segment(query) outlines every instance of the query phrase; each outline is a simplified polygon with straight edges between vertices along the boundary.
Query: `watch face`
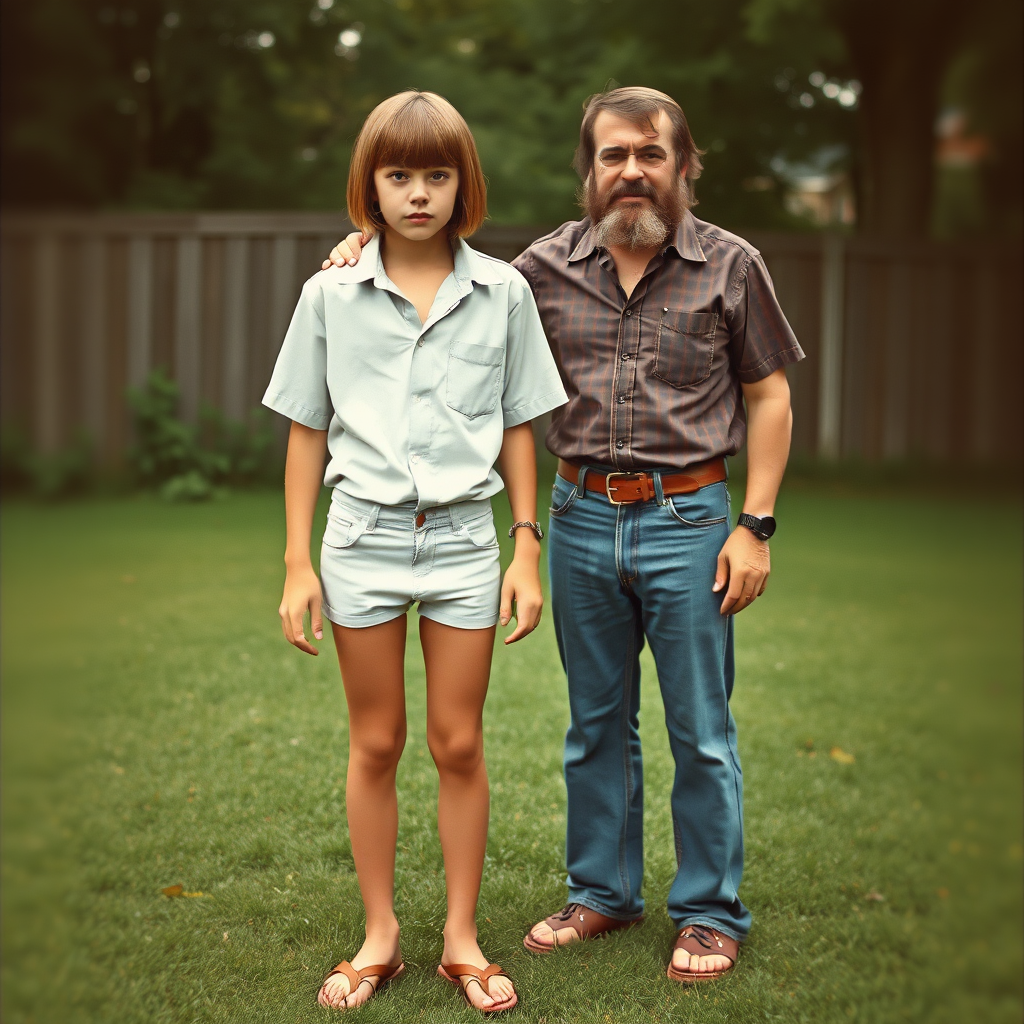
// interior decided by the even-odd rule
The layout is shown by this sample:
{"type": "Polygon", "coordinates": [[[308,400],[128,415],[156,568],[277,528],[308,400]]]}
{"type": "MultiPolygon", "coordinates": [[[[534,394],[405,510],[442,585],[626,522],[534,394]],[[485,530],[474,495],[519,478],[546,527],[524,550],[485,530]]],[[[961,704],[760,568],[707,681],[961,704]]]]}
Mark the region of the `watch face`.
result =
{"type": "Polygon", "coordinates": [[[772,537],[776,530],[776,520],[770,516],[760,518],[760,532],[764,539],[768,539],[772,537]]]}

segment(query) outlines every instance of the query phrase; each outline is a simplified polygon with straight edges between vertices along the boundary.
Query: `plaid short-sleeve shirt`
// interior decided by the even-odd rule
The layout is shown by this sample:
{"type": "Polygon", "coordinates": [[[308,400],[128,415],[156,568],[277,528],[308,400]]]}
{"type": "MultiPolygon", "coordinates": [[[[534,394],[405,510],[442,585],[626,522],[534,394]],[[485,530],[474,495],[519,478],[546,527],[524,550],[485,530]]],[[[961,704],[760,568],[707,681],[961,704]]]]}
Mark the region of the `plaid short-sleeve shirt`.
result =
{"type": "Polygon", "coordinates": [[[686,213],[676,232],[627,298],[618,280],[611,254],[597,246],[590,220],[570,222],[534,243],[512,263],[528,279],[570,400],[554,412],[547,438],[547,448],[560,457],[628,472],[647,468],[682,468],[713,457],[735,454],[745,441],[746,423],[740,384],[754,382],[805,356],[777,301],[768,272],[758,251],[743,239],[686,213]]]}

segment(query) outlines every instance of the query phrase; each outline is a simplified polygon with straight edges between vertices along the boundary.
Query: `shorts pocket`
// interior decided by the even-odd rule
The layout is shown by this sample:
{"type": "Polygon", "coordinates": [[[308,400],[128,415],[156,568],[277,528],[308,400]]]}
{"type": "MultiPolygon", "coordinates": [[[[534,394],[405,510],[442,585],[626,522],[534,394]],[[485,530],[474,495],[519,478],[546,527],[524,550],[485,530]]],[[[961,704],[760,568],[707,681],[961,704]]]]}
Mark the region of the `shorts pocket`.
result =
{"type": "Polygon", "coordinates": [[[463,523],[467,535],[474,546],[481,549],[499,548],[493,517],[489,515],[485,515],[463,523]]]}
{"type": "Polygon", "coordinates": [[[710,376],[715,347],[715,336],[718,320],[718,313],[664,310],[658,326],[652,375],[677,388],[689,387],[701,383],[710,376]]]}
{"type": "Polygon", "coordinates": [[[502,377],[501,371],[505,349],[466,343],[454,342],[450,348],[448,362],[446,388],[446,402],[449,408],[469,418],[474,418],[494,412],[498,402],[502,377]]]}
{"type": "Polygon", "coordinates": [[[366,521],[333,511],[329,511],[323,542],[328,547],[337,548],[346,548],[352,546],[365,531],[366,521]]]}

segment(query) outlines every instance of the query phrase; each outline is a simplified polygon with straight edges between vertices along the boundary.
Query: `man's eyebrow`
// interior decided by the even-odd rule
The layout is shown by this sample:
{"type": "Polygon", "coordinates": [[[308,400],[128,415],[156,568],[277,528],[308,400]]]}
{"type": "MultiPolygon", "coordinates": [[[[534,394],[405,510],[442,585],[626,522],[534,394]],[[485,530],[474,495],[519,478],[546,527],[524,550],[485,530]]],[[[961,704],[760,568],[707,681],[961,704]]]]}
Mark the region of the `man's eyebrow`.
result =
{"type": "MultiPolygon", "coordinates": [[[[665,152],[664,147],[656,143],[650,143],[632,151],[636,152],[655,151],[665,152]]],[[[627,147],[617,144],[613,144],[601,148],[599,152],[603,153],[613,151],[620,151],[624,152],[628,151],[627,147]]]]}

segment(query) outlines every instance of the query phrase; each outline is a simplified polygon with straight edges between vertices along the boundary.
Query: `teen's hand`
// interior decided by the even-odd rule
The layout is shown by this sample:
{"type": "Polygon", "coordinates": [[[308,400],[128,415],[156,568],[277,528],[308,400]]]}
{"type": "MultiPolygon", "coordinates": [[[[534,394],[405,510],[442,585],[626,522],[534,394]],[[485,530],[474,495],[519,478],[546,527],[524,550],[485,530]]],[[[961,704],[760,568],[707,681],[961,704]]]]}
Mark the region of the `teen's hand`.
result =
{"type": "Polygon", "coordinates": [[[538,566],[534,559],[514,559],[505,574],[501,587],[500,620],[502,626],[506,626],[512,619],[514,603],[517,626],[513,633],[503,640],[506,645],[518,641],[534,630],[540,621],[543,604],[538,566]]]}
{"type": "Polygon", "coordinates": [[[770,555],[768,542],[761,540],[745,527],[738,526],[733,531],[718,555],[715,582],[712,589],[716,594],[729,585],[719,611],[723,615],[739,613],[764,592],[770,572],[770,555]]]}
{"type": "Polygon", "coordinates": [[[319,652],[305,636],[303,625],[304,617],[308,609],[314,637],[319,641],[323,636],[323,624],[321,608],[321,594],[320,581],[310,565],[299,569],[292,569],[287,572],[282,601],[279,610],[284,634],[288,642],[310,655],[316,656],[319,652]]]}
{"type": "Polygon", "coordinates": [[[362,247],[366,245],[373,236],[358,232],[352,232],[332,250],[328,259],[323,262],[322,269],[328,269],[331,265],[342,266],[354,266],[359,260],[362,247]]]}

